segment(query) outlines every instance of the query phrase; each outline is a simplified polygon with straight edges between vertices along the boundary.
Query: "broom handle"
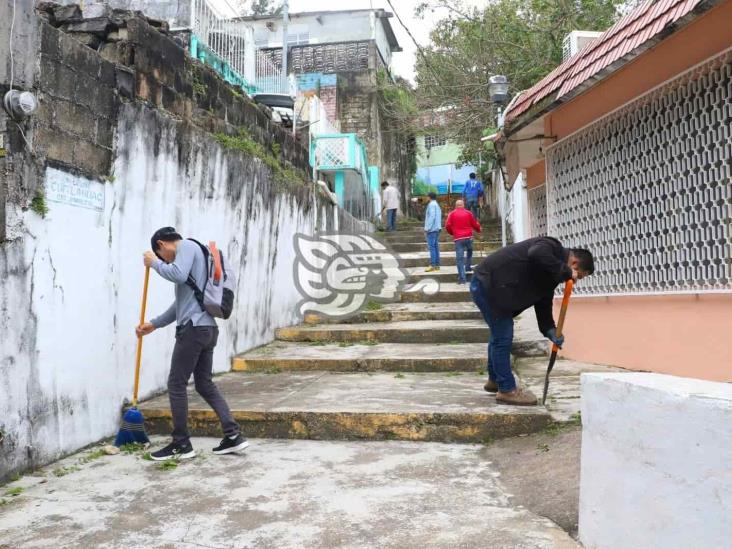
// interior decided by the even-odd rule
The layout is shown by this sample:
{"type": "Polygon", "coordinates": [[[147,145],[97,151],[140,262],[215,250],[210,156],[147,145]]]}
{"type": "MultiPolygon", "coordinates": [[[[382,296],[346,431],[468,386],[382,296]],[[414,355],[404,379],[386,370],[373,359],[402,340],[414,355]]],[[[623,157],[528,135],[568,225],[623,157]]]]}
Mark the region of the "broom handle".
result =
{"type": "MultiPolygon", "coordinates": [[[[135,373],[134,382],[133,400],[132,404],[136,407],[138,400],[139,380],[141,363],[141,359],[143,336],[138,336],[136,355],[135,373]]],[[[150,268],[146,266],[145,273],[140,318],[140,327],[145,321],[146,306],[150,271],[150,268]]]]}
{"type": "MultiPolygon", "coordinates": [[[[565,319],[571,294],[572,292],[574,281],[570,278],[565,284],[564,293],[557,325],[556,334],[557,338],[561,337],[563,329],[563,326],[565,319]]],[[[556,353],[559,349],[557,345],[553,343],[552,352],[556,353]]]]}

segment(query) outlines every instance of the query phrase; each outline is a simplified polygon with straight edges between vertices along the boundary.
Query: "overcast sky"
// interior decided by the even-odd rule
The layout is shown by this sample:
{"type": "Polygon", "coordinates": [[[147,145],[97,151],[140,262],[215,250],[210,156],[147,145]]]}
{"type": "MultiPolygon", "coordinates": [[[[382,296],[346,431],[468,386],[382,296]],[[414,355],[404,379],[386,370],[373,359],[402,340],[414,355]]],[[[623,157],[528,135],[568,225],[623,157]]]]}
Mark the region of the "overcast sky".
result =
{"type": "MultiPolygon", "coordinates": [[[[291,12],[383,8],[388,11],[392,11],[386,0],[290,0],[289,8],[291,12]]],[[[392,4],[419,44],[423,46],[429,42],[429,33],[433,27],[436,20],[440,18],[439,14],[426,13],[424,18],[417,19],[414,15],[414,9],[420,0],[392,0],[392,4]]],[[[400,44],[404,51],[394,55],[393,62],[394,71],[399,75],[412,80],[414,75],[414,60],[417,52],[416,47],[395,17],[391,19],[391,23],[400,44]]],[[[477,6],[483,6],[487,0],[469,0],[465,3],[477,6]]],[[[218,0],[222,3],[227,0],[218,0]]]]}

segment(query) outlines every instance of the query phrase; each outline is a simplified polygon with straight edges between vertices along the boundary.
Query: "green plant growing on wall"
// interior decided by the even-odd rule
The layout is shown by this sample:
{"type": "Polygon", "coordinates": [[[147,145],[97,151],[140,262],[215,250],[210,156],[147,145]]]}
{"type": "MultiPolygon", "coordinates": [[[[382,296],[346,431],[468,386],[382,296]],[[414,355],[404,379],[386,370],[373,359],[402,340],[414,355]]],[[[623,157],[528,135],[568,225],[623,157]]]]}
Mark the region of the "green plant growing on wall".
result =
{"type": "Polygon", "coordinates": [[[207,88],[205,84],[202,79],[201,73],[198,69],[194,67],[191,73],[192,88],[195,96],[202,97],[206,95],[207,88]]]}
{"type": "Polygon", "coordinates": [[[43,218],[49,213],[49,209],[46,203],[45,196],[43,192],[39,190],[31,201],[30,208],[31,210],[43,218]]]}
{"type": "MultiPolygon", "coordinates": [[[[246,128],[240,128],[237,135],[234,136],[222,133],[218,133],[214,136],[217,142],[225,148],[241,151],[251,156],[256,157],[263,161],[272,171],[276,179],[287,182],[301,184],[307,183],[297,171],[283,166],[278,155],[276,156],[263,145],[253,138],[246,128]]],[[[279,143],[274,143],[271,147],[274,151],[274,145],[277,145],[277,150],[281,151],[279,143]]]]}

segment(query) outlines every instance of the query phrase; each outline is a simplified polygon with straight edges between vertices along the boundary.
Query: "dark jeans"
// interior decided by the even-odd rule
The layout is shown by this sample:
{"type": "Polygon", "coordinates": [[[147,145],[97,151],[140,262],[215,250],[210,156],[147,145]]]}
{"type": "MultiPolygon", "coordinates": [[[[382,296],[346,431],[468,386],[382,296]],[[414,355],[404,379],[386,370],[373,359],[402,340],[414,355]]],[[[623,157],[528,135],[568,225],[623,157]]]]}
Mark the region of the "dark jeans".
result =
{"type": "Polygon", "coordinates": [[[397,209],[389,209],[385,212],[387,212],[387,231],[396,231],[396,219],[397,209]]]}
{"type": "Polygon", "coordinates": [[[466,208],[473,213],[474,217],[479,221],[480,220],[479,213],[479,205],[478,200],[467,200],[466,203],[466,208]]]}
{"type": "Polygon", "coordinates": [[[490,308],[487,295],[478,278],[474,275],[470,285],[470,289],[473,300],[480,310],[486,322],[490,328],[490,337],[488,345],[488,368],[489,378],[497,383],[501,392],[510,392],[516,388],[516,382],[511,369],[511,353],[514,327],[512,317],[498,317],[493,315],[490,308]]]}
{"type": "Polygon", "coordinates": [[[436,267],[440,265],[440,257],[439,242],[440,230],[436,231],[432,231],[426,232],[426,238],[429,251],[430,255],[430,266],[436,267]]]}
{"type": "Polygon", "coordinates": [[[218,328],[210,326],[195,327],[190,323],[176,328],[176,341],[173,352],[168,382],[168,388],[173,424],[172,438],[175,443],[184,444],[189,442],[187,384],[192,374],[194,378],[195,389],[216,413],[226,436],[235,436],[239,434],[240,428],[231,415],[228,405],[212,380],[212,371],[213,353],[218,337],[218,328]]]}
{"type": "Polygon", "coordinates": [[[466,238],[466,239],[455,240],[456,262],[459,281],[466,282],[466,269],[472,268],[473,242],[472,238],[466,238]]]}

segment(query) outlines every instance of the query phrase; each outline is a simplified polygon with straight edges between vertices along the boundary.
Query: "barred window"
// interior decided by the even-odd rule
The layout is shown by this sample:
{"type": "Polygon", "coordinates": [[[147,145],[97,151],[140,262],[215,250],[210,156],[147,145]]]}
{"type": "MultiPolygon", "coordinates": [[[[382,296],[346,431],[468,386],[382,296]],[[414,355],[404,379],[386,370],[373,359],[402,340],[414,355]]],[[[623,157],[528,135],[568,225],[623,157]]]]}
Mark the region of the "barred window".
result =
{"type": "Polygon", "coordinates": [[[591,295],[715,291],[732,291],[732,125],[732,52],[727,52],[649,93],[561,141],[547,150],[547,233],[558,238],[566,245],[587,247],[596,257],[596,273],[578,285],[578,292],[591,295]]]}
{"type": "Polygon", "coordinates": [[[430,149],[438,147],[445,146],[447,142],[447,138],[434,135],[426,135],[424,139],[425,139],[425,148],[430,149]]]}

